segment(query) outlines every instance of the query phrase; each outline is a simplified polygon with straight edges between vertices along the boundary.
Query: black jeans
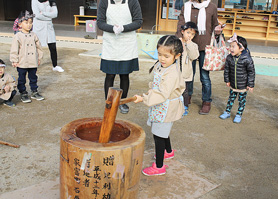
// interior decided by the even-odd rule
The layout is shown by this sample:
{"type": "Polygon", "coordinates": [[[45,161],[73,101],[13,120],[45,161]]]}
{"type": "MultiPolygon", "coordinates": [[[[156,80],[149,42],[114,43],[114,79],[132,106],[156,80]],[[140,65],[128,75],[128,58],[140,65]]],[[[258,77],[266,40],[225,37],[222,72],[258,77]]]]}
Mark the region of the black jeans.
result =
{"type": "Polygon", "coordinates": [[[50,55],[53,67],[56,67],[57,65],[57,52],[56,43],[48,43],[48,46],[50,51],[50,55]]]}
{"type": "Polygon", "coordinates": [[[185,105],[188,109],[189,100],[189,97],[188,92],[189,82],[185,82],[185,85],[186,87],[182,95],[184,100],[184,107],[185,105]]]}
{"type": "Polygon", "coordinates": [[[26,81],[26,74],[28,73],[29,84],[32,91],[37,91],[38,86],[37,85],[37,80],[38,78],[36,74],[37,70],[37,68],[21,68],[17,67],[18,75],[18,83],[17,87],[20,93],[26,91],[26,85],[25,87],[26,81]]]}

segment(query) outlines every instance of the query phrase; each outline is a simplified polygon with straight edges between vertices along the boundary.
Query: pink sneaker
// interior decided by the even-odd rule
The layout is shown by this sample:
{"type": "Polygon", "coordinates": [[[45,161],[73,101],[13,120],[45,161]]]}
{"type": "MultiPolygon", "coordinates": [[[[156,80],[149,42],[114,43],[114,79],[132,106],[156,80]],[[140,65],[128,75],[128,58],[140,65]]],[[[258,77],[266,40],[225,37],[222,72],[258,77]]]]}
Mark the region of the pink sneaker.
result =
{"type": "Polygon", "coordinates": [[[177,150],[175,150],[173,148],[171,153],[167,153],[166,149],[165,151],[164,158],[166,161],[166,159],[170,159],[174,158],[174,152],[177,150]]]}
{"type": "MultiPolygon", "coordinates": [[[[171,153],[167,153],[167,152],[165,149],[164,156],[164,160],[166,160],[174,158],[174,152],[177,150],[172,149],[172,152],[171,153]]],[[[156,155],[154,157],[156,160],[156,155]]]]}
{"type": "Polygon", "coordinates": [[[148,176],[159,175],[164,175],[166,172],[166,168],[168,168],[168,166],[167,165],[163,165],[163,167],[162,168],[158,168],[156,167],[156,163],[154,162],[151,167],[148,167],[142,170],[142,172],[143,174],[148,176]]]}

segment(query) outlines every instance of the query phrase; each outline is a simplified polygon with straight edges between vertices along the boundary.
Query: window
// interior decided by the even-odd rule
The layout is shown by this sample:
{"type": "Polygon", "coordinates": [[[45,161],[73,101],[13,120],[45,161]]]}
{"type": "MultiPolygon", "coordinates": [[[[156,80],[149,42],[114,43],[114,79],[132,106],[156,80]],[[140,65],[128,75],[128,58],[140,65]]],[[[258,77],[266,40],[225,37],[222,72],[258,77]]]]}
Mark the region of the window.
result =
{"type": "Polygon", "coordinates": [[[228,9],[236,9],[249,10],[266,11],[271,11],[272,0],[225,0],[224,6],[221,6],[228,9]]]}
{"type": "MultiPolygon", "coordinates": [[[[168,19],[175,19],[177,20],[183,6],[185,2],[189,1],[187,0],[169,0],[169,4],[168,19]]],[[[162,19],[166,19],[167,15],[167,8],[168,0],[162,0],[162,10],[161,15],[162,15],[161,17],[162,19]]]]}
{"type": "Polygon", "coordinates": [[[235,9],[246,9],[247,5],[247,0],[225,0],[225,4],[224,8],[235,9]]]}
{"type": "Polygon", "coordinates": [[[97,9],[97,0],[86,0],[86,8],[91,9],[97,9]]]}
{"type": "Polygon", "coordinates": [[[249,5],[249,9],[254,10],[260,10],[267,11],[271,11],[271,8],[272,0],[250,0],[249,5]]]}

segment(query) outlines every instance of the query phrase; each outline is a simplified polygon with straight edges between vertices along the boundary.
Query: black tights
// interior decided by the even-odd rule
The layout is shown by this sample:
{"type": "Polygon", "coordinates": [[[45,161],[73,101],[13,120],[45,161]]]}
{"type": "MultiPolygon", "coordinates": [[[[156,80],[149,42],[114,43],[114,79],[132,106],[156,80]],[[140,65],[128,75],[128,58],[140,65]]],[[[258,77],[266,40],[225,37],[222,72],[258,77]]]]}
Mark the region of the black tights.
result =
{"type": "MultiPolygon", "coordinates": [[[[129,85],[129,74],[122,74],[118,75],[120,76],[120,87],[123,91],[121,99],[122,98],[126,98],[128,93],[129,85]]],[[[105,82],[104,85],[105,95],[105,99],[107,99],[107,98],[109,87],[113,87],[114,83],[114,81],[116,74],[106,74],[105,82]]]]}
{"type": "Polygon", "coordinates": [[[156,163],[157,168],[161,168],[163,166],[164,156],[164,152],[166,148],[167,153],[171,153],[172,151],[170,140],[170,137],[166,138],[159,137],[155,135],[153,135],[155,144],[156,163]]]}
{"type": "Polygon", "coordinates": [[[48,43],[49,51],[50,49],[50,54],[52,62],[53,67],[56,67],[57,65],[57,52],[56,43],[48,43]]]}

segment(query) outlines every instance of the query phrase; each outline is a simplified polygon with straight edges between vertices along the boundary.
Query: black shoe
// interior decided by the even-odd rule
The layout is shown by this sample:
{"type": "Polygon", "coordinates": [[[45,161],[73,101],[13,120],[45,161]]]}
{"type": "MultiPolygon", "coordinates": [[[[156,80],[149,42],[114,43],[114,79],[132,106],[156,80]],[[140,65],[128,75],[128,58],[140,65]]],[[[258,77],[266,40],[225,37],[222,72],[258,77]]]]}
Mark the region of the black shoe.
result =
{"type": "Polygon", "coordinates": [[[120,112],[123,114],[127,114],[129,112],[129,108],[128,105],[124,104],[120,105],[119,106],[120,112]]]}
{"type": "Polygon", "coordinates": [[[9,101],[4,101],[4,103],[3,104],[9,107],[15,107],[15,104],[13,102],[9,101]]]}
{"type": "Polygon", "coordinates": [[[25,91],[20,94],[21,96],[21,101],[24,103],[30,103],[31,101],[31,99],[29,97],[27,92],[25,91]]]}
{"type": "Polygon", "coordinates": [[[40,95],[37,91],[32,91],[31,98],[34,99],[38,100],[39,101],[44,100],[44,97],[40,95]]]}

